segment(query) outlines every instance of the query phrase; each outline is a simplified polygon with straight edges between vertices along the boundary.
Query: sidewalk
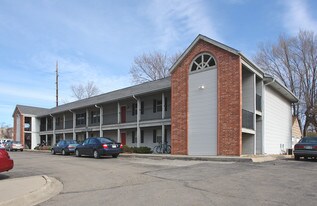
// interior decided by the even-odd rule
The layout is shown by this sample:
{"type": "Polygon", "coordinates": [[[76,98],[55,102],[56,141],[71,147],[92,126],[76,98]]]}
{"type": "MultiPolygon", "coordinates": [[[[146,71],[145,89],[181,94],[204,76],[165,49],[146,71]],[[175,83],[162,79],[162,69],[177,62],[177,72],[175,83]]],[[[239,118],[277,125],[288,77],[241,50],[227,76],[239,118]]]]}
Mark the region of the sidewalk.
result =
{"type": "Polygon", "coordinates": [[[58,194],[62,191],[63,187],[62,183],[54,178],[50,177],[43,175],[45,176],[35,176],[19,178],[8,179],[0,180],[0,187],[1,195],[0,206],[14,206],[35,205],[41,203],[53,197],[58,194]]]}

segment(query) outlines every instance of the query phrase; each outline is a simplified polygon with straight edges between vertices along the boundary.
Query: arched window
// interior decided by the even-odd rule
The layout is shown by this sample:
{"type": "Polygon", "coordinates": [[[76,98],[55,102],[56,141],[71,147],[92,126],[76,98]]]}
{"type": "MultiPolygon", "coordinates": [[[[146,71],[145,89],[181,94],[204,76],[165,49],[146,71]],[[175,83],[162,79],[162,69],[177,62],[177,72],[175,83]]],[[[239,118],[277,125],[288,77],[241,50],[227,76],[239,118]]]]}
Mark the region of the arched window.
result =
{"type": "Polygon", "coordinates": [[[190,72],[200,71],[206,69],[208,69],[215,66],[215,61],[214,59],[210,54],[204,53],[196,57],[194,61],[193,61],[191,65],[190,72]]]}

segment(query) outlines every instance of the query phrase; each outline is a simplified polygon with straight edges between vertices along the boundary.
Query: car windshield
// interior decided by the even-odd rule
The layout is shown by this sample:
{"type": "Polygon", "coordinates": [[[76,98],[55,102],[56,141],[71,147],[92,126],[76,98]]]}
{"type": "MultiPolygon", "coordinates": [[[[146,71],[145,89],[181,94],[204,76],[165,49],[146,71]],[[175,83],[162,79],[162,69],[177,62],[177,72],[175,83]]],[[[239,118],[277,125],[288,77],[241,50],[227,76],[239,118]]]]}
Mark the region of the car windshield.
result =
{"type": "Polygon", "coordinates": [[[317,144],[317,137],[306,137],[308,138],[303,138],[301,141],[301,143],[306,143],[317,144]]]}
{"type": "Polygon", "coordinates": [[[66,140],[67,144],[77,144],[76,140],[66,140]]]}
{"type": "Polygon", "coordinates": [[[102,144],[107,143],[115,143],[115,141],[109,138],[98,138],[98,139],[102,144]]]}

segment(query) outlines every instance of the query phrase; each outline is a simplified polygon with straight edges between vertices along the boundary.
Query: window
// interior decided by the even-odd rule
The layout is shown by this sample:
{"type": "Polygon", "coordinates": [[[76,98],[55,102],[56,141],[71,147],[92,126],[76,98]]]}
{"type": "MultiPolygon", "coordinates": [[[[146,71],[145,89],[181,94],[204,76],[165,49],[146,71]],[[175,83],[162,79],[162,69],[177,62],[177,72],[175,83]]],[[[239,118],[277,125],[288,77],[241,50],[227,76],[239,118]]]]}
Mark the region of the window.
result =
{"type": "Polygon", "coordinates": [[[132,116],[137,115],[137,104],[136,103],[132,103],[132,116]]]}
{"type": "Polygon", "coordinates": [[[153,113],[160,112],[162,111],[162,102],[163,101],[154,99],[153,102],[153,113]]]}
{"type": "MultiPolygon", "coordinates": [[[[132,116],[137,115],[137,103],[132,103],[132,116]]],[[[141,114],[144,114],[144,101],[142,101],[141,104],[141,114]]]]}
{"type": "Polygon", "coordinates": [[[144,114],[144,101],[142,101],[141,104],[141,114],[144,114]]]}
{"type": "Polygon", "coordinates": [[[82,113],[80,114],[76,114],[76,125],[85,125],[86,123],[86,113],[82,113]]]}
{"type": "MultiPolygon", "coordinates": [[[[153,113],[160,112],[162,111],[162,106],[163,108],[162,101],[163,100],[158,100],[154,99],[153,102],[153,113]]],[[[167,111],[167,97],[165,97],[165,103],[164,110],[167,111]]]]}
{"type": "Polygon", "coordinates": [[[215,62],[214,58],[211,55],[204,53],[195,58],[195,59],[192,63],[190,70],[192,72],[201,70],[206,69],[208,69],[216,65],[215,62]]]}
{"type": "Polygon", "coordinates": [[[57,117],[56,120],[56,126],[60,126],[61,122],[61,117],[57,117]]]}
{"type": "Polygon", "coordinates": [[[157,143],[157,141],[156,130],[153,130],[153,143],[157,143]]]}
{"type": "Polygon", "coordinates": [[[90,120],[91,124],[101,123],[100,122],[100,116],[99,112],[95,111],[91,111],[90,116],[90,120]]]}
{"type": "Polygon", "coordinates": [[[141,143],[144,143],[144,130],[141,130],[141,143]]]}
{"type": "Polygon", "coordinates": [[[132,131],[132,143],[133,143],[137,142],[135,140],[135,131],[132,131]]]}
{"type": "Polygon", "coordinates": [[[89,144],[96,145],[94,144],[98,144],[97,140],[95,139],[90,139],[89,142],[89,144]]]}
{"type": "Polygon", "coordinates": [[[165,97],[165,111],[167,111],[167,97],[165,97]]]}

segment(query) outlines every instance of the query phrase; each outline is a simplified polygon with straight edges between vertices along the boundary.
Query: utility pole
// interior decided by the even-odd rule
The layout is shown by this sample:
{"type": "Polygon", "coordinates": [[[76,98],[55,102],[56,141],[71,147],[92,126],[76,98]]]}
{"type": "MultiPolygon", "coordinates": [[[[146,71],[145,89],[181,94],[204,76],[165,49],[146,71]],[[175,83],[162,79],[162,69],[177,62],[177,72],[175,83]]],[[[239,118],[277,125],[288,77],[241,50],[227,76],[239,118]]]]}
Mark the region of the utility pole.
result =
{"type": "Polygon", "coordinates": [[[58,107],[58,75],[59,77],[58,72],[58,61],[56,61],[56,107],[58,107]]]}

